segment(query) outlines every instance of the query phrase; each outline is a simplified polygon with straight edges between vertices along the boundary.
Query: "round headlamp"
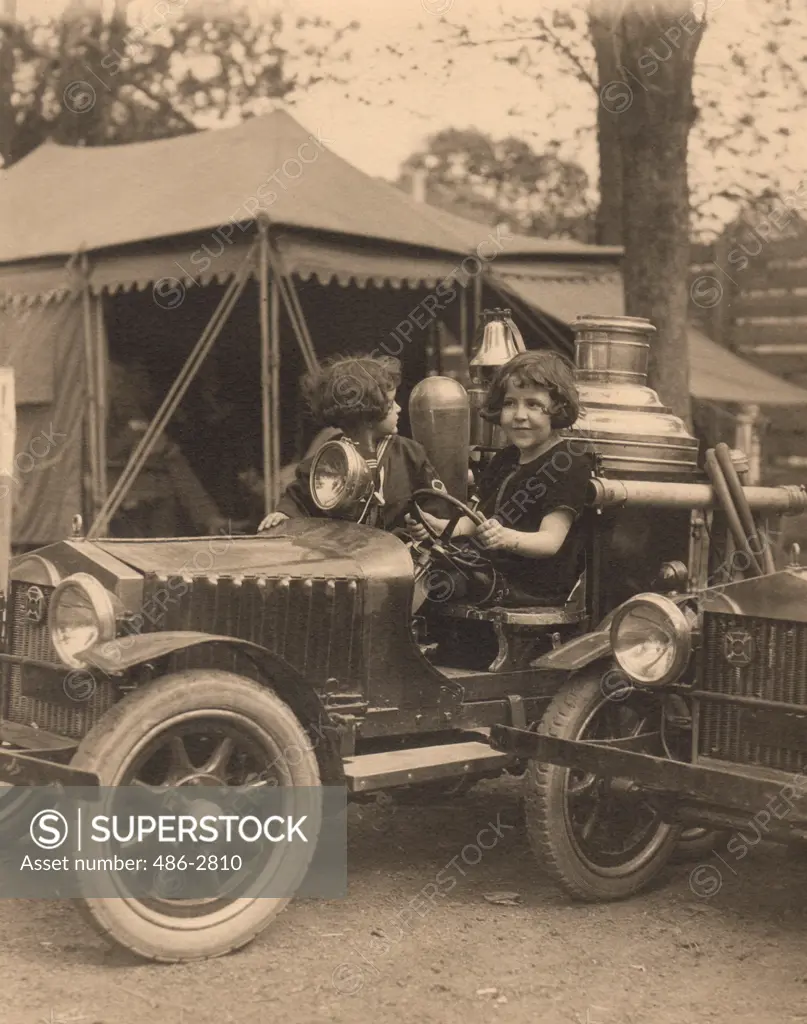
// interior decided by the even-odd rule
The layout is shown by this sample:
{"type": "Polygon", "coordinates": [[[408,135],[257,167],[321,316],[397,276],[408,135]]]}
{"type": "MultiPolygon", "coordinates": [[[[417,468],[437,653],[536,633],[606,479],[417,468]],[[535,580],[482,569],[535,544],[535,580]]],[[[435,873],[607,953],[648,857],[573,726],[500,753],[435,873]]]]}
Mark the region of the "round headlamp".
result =
{"type": "Polygon", "coordinates": [[[664,685],[678,678],[688,663],[692,649],[691,626],[684,612],[670,598],[652,593],[639,595],[627,602],[615,613],[611,626],[611,643],[615,660],[624,673],[635,683],[648,686],[664,685]]]}
{"type": "Polygon", "coordinates": [[[320,510],[333,513],[344,512],[351,509],[360,501],[368,497],[372,486],[372,476],[365,460],[350,443],[340,440],[333,440],[323,445],[314,458],[311,466],[309,479],[310,489],[314,502],[320,510]]]}
{"type": "Polygon", "coordinates": [[[49,625],[53,644],[57,654],[67,666],[81,667],[80,655],[97,643],[113,640],[116,635],[116,620],[115,599],[97,579],[85,573],[78,573],[64,579],[56,588],[51,598],[49,610],[49,625]]]}

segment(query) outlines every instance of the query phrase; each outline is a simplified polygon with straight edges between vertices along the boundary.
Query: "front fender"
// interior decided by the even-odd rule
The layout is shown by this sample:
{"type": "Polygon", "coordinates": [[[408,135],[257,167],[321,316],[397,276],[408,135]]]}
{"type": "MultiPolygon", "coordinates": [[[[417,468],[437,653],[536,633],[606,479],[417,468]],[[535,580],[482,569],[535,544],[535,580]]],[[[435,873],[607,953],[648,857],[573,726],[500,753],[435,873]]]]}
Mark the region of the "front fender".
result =
{"type": "Polygon", "coordinates": [[[121,675],[136,666],[174,653],[204,644],[222,643],[252,652],[263,660],[268,658],[277,662],[277,667],[290,672],[299,677],[299,673],[280,658],[257,644],[228,636],[211,634],[195,631],[167,631],[163,632],[132,635],[101,643],[90,648],[80,656],[87,664],[98,668],[109,675],[121,675]]]}
{"type": "Polygon", "coordinates": [[[343,784],[344,777],[339,730],[331,720],[318,694],[306,679],[280,656],[255,643],[238,638],[195,631],[167,631],[158,633],[132,635],[95,645],[81,655],[88,666],[97,668],[111,676],[120,676],[135,667],[181,651],[204,645],[220,645],[246,654],[280,698],[286,702],[309,733],[320,767],[323,784],[343,784]]]}
{"type": "Polygon", "coordinates": [[[543,655],[531,663],[532,667],[544,670],[556,670],[576,672],[595,661],[610,655],[612,650],[609,629],[599,630],[573,639],[543,655]]]}

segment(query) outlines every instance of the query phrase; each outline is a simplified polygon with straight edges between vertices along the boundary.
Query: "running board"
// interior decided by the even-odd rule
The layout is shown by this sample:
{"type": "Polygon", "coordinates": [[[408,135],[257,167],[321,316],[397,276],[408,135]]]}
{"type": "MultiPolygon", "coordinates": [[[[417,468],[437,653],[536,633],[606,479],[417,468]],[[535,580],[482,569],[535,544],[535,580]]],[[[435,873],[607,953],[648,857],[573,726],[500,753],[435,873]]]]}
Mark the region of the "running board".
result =
{"type": "Polygon", "coordinates": [[[359,755],[346,759],[343,765],[349,792],[365,792],[444,779],[449,780],[503,769],[516,761],[512,756],[495,751],[485,742],[469,741],[359,755]]]}

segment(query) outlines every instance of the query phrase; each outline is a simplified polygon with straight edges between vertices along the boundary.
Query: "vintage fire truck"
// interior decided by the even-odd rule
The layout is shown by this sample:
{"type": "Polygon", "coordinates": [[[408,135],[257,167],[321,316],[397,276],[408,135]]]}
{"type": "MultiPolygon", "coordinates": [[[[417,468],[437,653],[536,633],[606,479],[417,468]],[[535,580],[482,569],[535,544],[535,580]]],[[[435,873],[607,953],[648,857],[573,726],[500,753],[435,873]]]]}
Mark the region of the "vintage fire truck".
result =
{"type": "MultiPolygon", "coordinates": [[[[311,479],[327,518],[290,521],[260,536],[146,540],[71,538],[17,558],[11,569],[0,682],[0,778],[15,784],[4,804],[9,815],[24,797],[20,784],[193,786],[344,786],[355,799],[390,790],[405,799],[421,793],[457,793],[475,781],[508,772],[525,775],[528,830],[536,850],[556,877],[579,896],[616,899],[636,891],[662,867],[680,839],[679,818],[701,828],[727,825],[718,813],[669,815],[656,797],[658,779],[676,794],[697,792],[723,807],[744,787],[795,769],[803,744],[769,734],[786,724],[788,737],[798,734],[805,702],[804,630],[787,604],[785,619],[746,610],[747,581],[727,587],[717,607],[700,594],[729,553],[726,497],[698,467],[698,443],[645,384],[652,326],[645,320],[583,316],[576,323],[576,371],[584,411],[572,430],[596,451],[585,523],[585,571],[563,606],[517,609],[440,599],[432,580],[460,556],[442,537],[425,546],[350,521],[350,509],[366,483],[366,470],[339,441],[323,447],[311,479]],[[726,643],[738,655],[747,648],[751,668],[725,660],[726,643]],[[617,761],[614,773],[599,769],[609,757],[617,761]]],[[[88,898],[78,902],[86,920],[112,941],[149,959],[177,961],[220,955],[250,942],[281,911],[289,899],[88,898]]],[[[467,503],[468,476],[502,441],[478,414],[492,371],[524,345],[507,315],[488,314],[473,364],[470,393],[449,378],[429,377],[414,390],[410,407],[414,435],[425,444],[458,509],[477,515],[467,503]]],[[[797,487],[753,488],[740,486],[752,516],[778,516],[807,509],[807,493],[797,487]]],[[[803,584],[799,571],[788,570],[759,584],[788,584],[788,599],[803,584]]]]}

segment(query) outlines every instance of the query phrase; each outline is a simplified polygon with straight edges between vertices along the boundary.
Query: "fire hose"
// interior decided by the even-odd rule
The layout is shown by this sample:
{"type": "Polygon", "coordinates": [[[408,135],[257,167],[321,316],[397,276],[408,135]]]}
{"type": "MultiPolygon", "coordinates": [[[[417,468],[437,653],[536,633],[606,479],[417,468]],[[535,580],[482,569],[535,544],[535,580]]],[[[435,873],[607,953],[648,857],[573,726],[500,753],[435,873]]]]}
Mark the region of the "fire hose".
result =
{"type": "Polygon", "coordinates": [[[732,498],[732,494],[723,471],[721,464],[714,449],[710,449],[706,452],[705,461],[706,470],[718,499],[726,516],[728,526],[737,548],[748,558],[748,568],[754,576],[763,576],[763,571],[751,547],[748,535],[744,530],[741,520],[732,498]]]}
{"type": "Polygon", "coordinates": [[[716,445],[714,451],[723,472],[730,493],[751,548],[761,561],[761,568],[764,574],[775,573],[775,565],[769,545],[761,532],[753,514],[743,488],[741,479],[732,460],[730,447],[722,441],[716,445]]]}

